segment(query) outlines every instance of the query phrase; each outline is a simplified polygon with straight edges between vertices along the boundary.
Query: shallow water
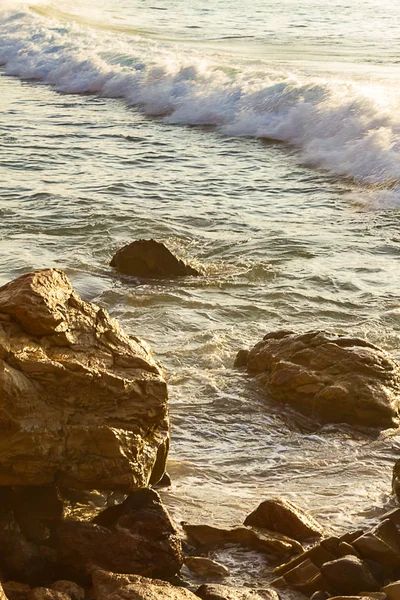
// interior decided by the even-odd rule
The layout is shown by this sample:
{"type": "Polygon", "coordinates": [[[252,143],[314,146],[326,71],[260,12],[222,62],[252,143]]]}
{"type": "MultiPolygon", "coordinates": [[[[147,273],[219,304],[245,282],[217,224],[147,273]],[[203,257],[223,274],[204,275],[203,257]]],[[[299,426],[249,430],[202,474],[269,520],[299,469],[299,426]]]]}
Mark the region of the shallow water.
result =
{"type": "MultiPolygon", "coordinates": [[[[317,328],[360,336],[400,355],[399,253],[399,123],[396,60],[392,55],[396,7],[364,1],[365,19],[354,24],[354,8],[338,2],[324,9],[309,1],[270,3],[254,3],[243,18],[239,3],[214,3],[211,10],[200,3],[128,2],[117,10],[106,2],[86,3],[63,5],[7,6],[0,21],[1,98],[0,111],[0,284],[33,268],[56,266],[65,270],[82,296],[106,307],[128,330],[150,341],[169,381],[173,444],[168,467],[174,486],[162,495],[177,520],[220,523],[237,523],[267,495],[280,495],[302,505],[334,532],[371,523],[389,502],[391,467],[399,456],[400,440],[395,431],[382,434],[341,426],[322,426],[266,400],[255,383],[231,367],[237,350],[253,345],[268,331],[284,327],[302,331],[317,328]],[[108,265],[114,251],[129,240],[154,236],[204,270],[202,278],[156,282],[118,276],[108,265]]],[[[233,581],[248,582],[265,569],[252,555],[238,557],[232,552],[233,581]],[[254,566],[244,574],[237,566],[246,560],[254,566]]]]}

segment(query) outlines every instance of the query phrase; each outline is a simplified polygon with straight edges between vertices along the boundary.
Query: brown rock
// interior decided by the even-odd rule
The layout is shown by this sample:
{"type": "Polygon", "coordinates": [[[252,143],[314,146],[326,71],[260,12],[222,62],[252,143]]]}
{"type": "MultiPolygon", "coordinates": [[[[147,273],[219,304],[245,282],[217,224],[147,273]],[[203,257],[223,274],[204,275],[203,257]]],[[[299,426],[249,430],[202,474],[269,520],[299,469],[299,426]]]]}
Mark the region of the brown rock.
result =
{"type": "Polygon", "coordinates": [[[363,591],[378,591],[380,586],[372,574],[366,562],[354,556],[346,556],[324,564],[321,568],[321,572],[324,578],[340,593],[346,595],[353,595],[363,591]]]}
{"type": "Polygon", "coordinates": [[[70,600],[70,596],[62,592],[47,588],[43,587],[38,587],[33,589],[32,589],[30,593],[29,600],[70,600]]]}
{"type": "Polygon", "coordinates": [[[364,340],[338,336],[320,331],[297,334],[284,331],[267,334],[250,352],[247,361],[247,371],[258,380],[273,400],[290,404],[305,414],[320,418],[323,422],[345,422],[351,424],[378,427],[391,427],[398,426],[400,389],[400,371],[398,363],[384,351],[364,340]]]}
{"type": "Polygon", "coordinates": [[[30,593],[31,589],[29,585],[22,583],[14,581],[8,581],[2,584],[4,592],[8,600],[28,600],[30,593]]]}
{"type": "Polygon", "coordinates": [[[255,589],[246,587],[233,587],[216,584],[204,584],[196,591],[196,595],[205,600],[279,600],[279,596],[277,592],[271,589],[265,589],[259,588],[255,589]]]}
{"type": "Polygon", "coordinates": [[[272,531],[276,531],[283,534],[300,541],[316,536],[320,537],[323,533],[323,527],[314,519],[304,511],[290,502],[280,498],[272,498],[264,501],[245,519],[244,524],[259,528],[263,528],[272,531]]]}
{"type": "Polygon", "coordinates": [[[181,587],[176,587],[169,584],[163,586],[155,584],[150,579],[148,583],[146,583],[142,580],[140,584],[130,584],[117,590],[108,596],[108,600],[198,600],[198,597],[188,590],[181,587]]]}
{"type": "Polygon", "coordinates": [[[156,579],[150,579],[139,575],[131,574],[119,574],[102,570],[97,570],[92,573],[92,579],[94,594],[96,600],[104,600],[112,593],[119,589],[127,586],[131,584],[146,585],[150,584],[160,586],[164,586],[168,587],[171,585],[165,581],[156,579]]]}
{"type": "Polygon", "coordinates": [[[381,588],[381,592],[384,592],[389,600],[400,600],[400,581],[395,581],[381,588]]]}
{"type": "Polygon", "coordinates": [[[199,576],[208,577],[219,577],[226,577],[230,575],[229,569],[228,569],[223,565],[215,561],[205,557],[193,556],[189,556],[184,558],[184,563],[188,568],[193,573],[199,576]]]}
{"type": "Polygon", "coordinates": [[[124,274],[145,278],[160,278],[182,276],[199,276],[199,271],[173,255],[165,245],[152,239],[148,240],[137,240],[125,246],[116,253],[112,259],[110,265],[114,267],[120,272],[124,274]]]}
{"type": "Polygon", "coordinates": [[[128,337],[106,311],[93,304],[82,301],[63,272],[58,270],[44,270],[27,274],[0,288],[0,485],[48,486],[56,483],[67,487],[89,489],[93,488],[128,491],[158,481],[164,473],[169,440],[166,385],[160,370],[146,345],[137,338],[128,337]]]}
{"type": "Polygon", "coordinates": [[[66,580],[59,580],[50,585],[51,589],[60,592],[69,596],[71,600],[84,600],[85,596],[85,590],[80,586],[74,582],[66,580]]]}
{"type": "Polygon", "coordinates": [[[7,597],[4,591],[2,584],[0,582],[0,600],[7,600],[7,597]]]}
{"type": "Polygon", "coordinates": [[[153,490],[144,488],[132,493],[123,504],[108,508],[97,516],[92,523],[73,521],[63,523],[56,531],[58,553],[61,563],[75,570],[77,578],[89,575],[98,569],[125,574],[136,574],[155,578],[160,577],[169,578],[179,571],[183,563],[182,551],[180,539],[157,493],[153,490]]]}
{"type": "Polygon", "coordinates": [[[391,574],[400,567],[400,535],[395,524],[391,520],[387,519],[351,543],[362,557],[368,559],[375,561],[381,565],[383,572],[386,576],[391,574]]]}
{"type": "MultiPolygon", "coordinates": [[[[396,497],[399,502],[400,500],[400,460],[397,460],[393,468],[392,481],[392,491],[393,493],[396,497]]],[[[400,521],[400,516],[399,519],[400,521]]]]}
{"type": "Polygon", "coordinates": [[[295,552],[303,552],[303,548],[297,541],[277,533],[265,532],[257,532],[248,527],[241,526],[228,529],[220,528],[207,525],[193,525],[186,523],[181,524],[190,541],[198,545],[205,545],[218,546],[235,543],[260,551],[272,556],[283,557],[295,552]]]}

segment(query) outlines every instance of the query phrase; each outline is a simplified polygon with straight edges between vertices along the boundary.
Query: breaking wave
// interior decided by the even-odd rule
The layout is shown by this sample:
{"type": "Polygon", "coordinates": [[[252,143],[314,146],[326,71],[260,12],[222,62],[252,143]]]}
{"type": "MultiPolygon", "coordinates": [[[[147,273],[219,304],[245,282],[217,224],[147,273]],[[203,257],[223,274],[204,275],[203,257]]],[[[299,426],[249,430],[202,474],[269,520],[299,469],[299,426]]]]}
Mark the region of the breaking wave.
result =
{"type": "Polygon", "coordinates": [[[9,9],[0,14],[0,60],[5,74],[49,85],[59,92],[70,94],[82,93],[124,99],[128,105],[136,107],[147,115],[160,117],[169,123],[188,125],[212,125],[229,136],[248,136],[284,142],[298,149],[301,162],[374,187],[389,189],[391,195],[400,196],[400,119],[397,91],[378,83],[373,86],[290,72],[286,68],[274,66],[265,61],[256,61],[193,49],[177,44],[169,44],[140,34],[101,30],[75,22],[49,18],[30,9],[11,10],[8,1],[0,7],[9,9]]]}

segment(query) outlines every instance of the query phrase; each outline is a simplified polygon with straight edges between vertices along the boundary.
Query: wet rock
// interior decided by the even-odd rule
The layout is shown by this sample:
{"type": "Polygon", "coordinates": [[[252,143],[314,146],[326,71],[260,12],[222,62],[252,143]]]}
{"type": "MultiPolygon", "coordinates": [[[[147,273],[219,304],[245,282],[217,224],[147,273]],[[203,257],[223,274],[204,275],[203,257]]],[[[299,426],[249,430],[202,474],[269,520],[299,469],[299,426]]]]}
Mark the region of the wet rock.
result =
{"type": "Polygon", "coordinates": [[[85,590],[80,586],[74,582],[66,580],[59,580],[50,585],[51,589],[57,592],[61,592],[67,595],[72,600],[84,600],[85,596],[85,590]]]}
{"type": "Polygon", "coordinates": [[[93,304],[84,302],[73,289],[65,274],[58,270],[42,270],[27,274],[0,288],[0,485],[48,486],[55,483],[73,488],[131,491],[160,479],[164,472],[169,440],[166,383],[147,346],[139,338],[128,337],[106,311],[93,304]]]}
{"type": "Polygon", "coordinates": [[[280,498],[272,498],[264,501],[245,519],[244,524],[259,528],[267,529],[270,531],[276,531],[283,534],[300,541],[313,537],[320,537],[323,533],[323,527],[314,519],[304,511],[290,502],[280,498]]]}
{"type": "Polygon", "coordinates": [[[145,488],[132,493],[121,505],[107,508],[90,523],[72,521],[63,523],[57,530],[57,548],[61,563],[74,569],[78,577],[83,578],[98,569],[117,573],[134,574],[157,578],[169,578],[179,571],[183,563],[181,543],[175,528],[157,493],[153,490],[145,488]]]}
{"type": "Polygon", "coordinates": [[[398,426],[400,389],[400,369],[398,363],[384,351],[364,340],[335,335],[320,331],[316,331],[300,334],[285,331],[266,334],[266,336],[249,353],[247,364],[248,373],[256,378],[273,400],[291,404],[302,413],[316,417],[325,422],[343,422],[351,424],[378,427],[391,427],[398,426]]]}
{"type": "Polygon", "coordinates": [[[260,551],[272,556],[279,557],[287,556],[295,552],[303,552],[302,546],[296,541],[280,534],[267,532],[257,532],[248,527],[236,527],[228,529],[220,528],[207,525],[193,525],[183,522],[182,526],[190,541],[198,545],[219,546],[235,543],[260,551]]]}
{"type": "Polygon", "coordinates": [[[330,562],[325,563],[321,568],[321,572],[325,579],[340,593],[346,595],[355,595],[362,591],[378,591],[380,587],[379,583],[372,574],[366,562],[354,556],[346,556],[330,562]]]}
{"type": "Polygon", "coordinates": [[[184,558],[184,563],[188,568],[193,573],[199,576],[208,577],[226,577],[230,575],[229,569],[228,569],[223,565],[215,561],[205,557],[193,556],[189,556],[184,558]]]}
{"type": "Polygon", "coordinates": [[[275,590],[269,589],[263,589],[259,588],[255,589],[246,587],[233,587],[216,584],[204,584],[196,591],[196,595],[204,600],[279,600],[279,595],[275,590]]]}
{"type": "Polygon", "coordinates": [[[165,245],[152,239],[148,240],[137,240],[125,246],[116,253],[112,259],[110,265],[114,267],[120,272],[124,274],[145,278],[161,278],[183,276],[197,276],[200,274],[198,270],[173,255],[165,245]]]}

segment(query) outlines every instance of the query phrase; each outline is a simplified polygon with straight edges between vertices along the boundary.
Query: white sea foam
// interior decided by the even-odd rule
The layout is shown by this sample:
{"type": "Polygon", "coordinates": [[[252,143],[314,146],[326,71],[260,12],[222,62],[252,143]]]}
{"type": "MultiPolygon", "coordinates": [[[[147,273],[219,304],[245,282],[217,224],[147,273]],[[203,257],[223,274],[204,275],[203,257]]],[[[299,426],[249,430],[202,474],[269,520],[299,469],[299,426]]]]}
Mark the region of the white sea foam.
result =
{"type": "Polygon", "coordinates": [[[266,138],[288,143],[297,149],[302,162],[363,183],[390,189],[385,195],[399,203],[400,161],[400,116],[395,91],[376,85],[368,87],[349,82],[292,74],[260,62],[256,64],[236,59],[233,68],[228,58],[161,43],[141,37],[97,30],[74,23],[64,23],[27,11],[2,13],[0,21],[0,60],[6,74],[45,83],[64,93],[93,93],[105,97],[122,97],[130,105],[137,107],[147,115],[158,116],[169,123],[189,125],[214,125],[227,135],[266,138]]]}

